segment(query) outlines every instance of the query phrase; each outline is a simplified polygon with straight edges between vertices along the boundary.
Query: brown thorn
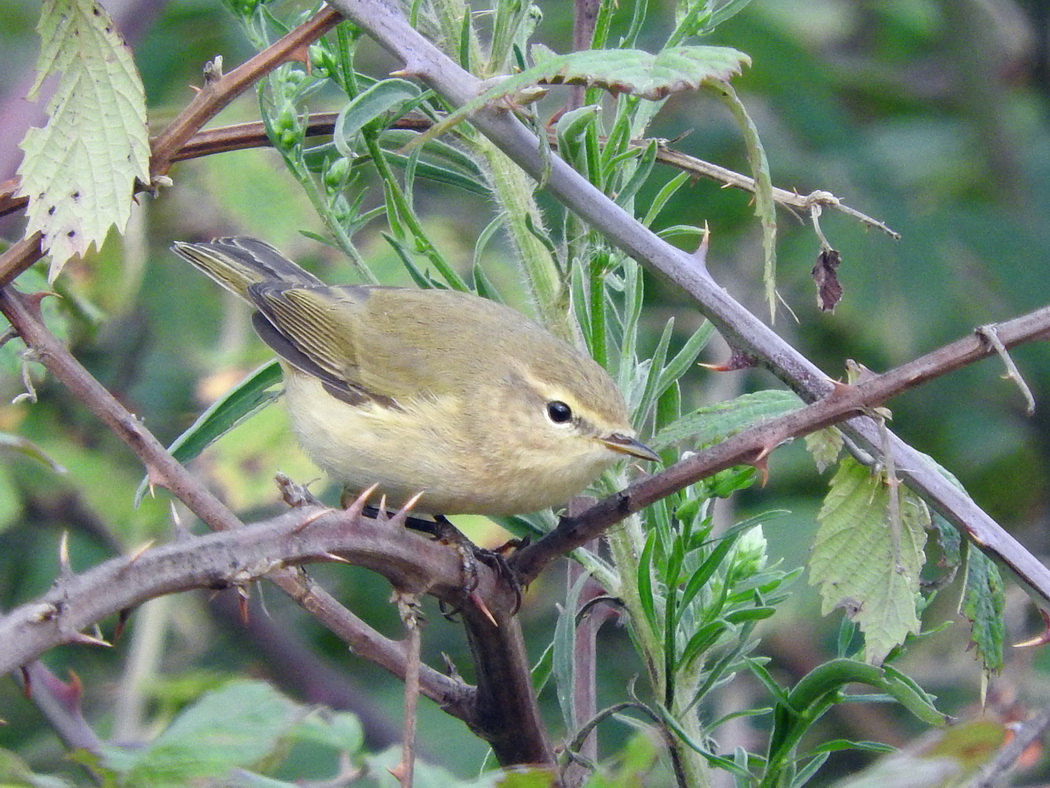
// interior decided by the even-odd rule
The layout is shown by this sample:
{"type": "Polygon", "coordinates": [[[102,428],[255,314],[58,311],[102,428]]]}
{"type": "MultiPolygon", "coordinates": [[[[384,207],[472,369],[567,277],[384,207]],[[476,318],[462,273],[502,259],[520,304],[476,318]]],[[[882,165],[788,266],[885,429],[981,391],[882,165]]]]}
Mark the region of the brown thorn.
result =
{"type": "Polygon", "coordinates": [[[378,488],[380,484],[376,483],[367,488],[359,494],[349,506],[344,510],[347,517],[356,520],[360,517],[369,499],[375,492],[378,488]]]}
{"type": "Polygon", "coordinates": [[[469,595],[470,599],[474,604],[485,616],[492,624],[495,628],[499,628],[499,624],[489,609],[480,595],[477,591],[472,591],[469,595]]]}
{"type": "Polygon", "coordinates": [[[763,447],[759,456],[754,460],[750,464],[758,470],[761,476],[761,486],[765,487],[769,479],[768,460],[769,455],[773,447],[763,447]]]}
{"type": "Polygon", "coordinates": [[[1043,620],[1044,628],[1043,632],[1027,640],[1014,644],[1012,648],[1026,648],[1044,645],[1050,642],[1050,614],[1041,608],[1037,609],[1043,620]]]}
{"type": "Polygon", "coordinates": [[[130,608],[124,608],[119,611],[117,623],[114,629],[113,636],[113,640],[114,644],[118,643],[121,639],[124,630],[132,612],[130,608]]]}
{"type": "Polygon", "coordinates": [[[420,491],[407,500],[405,504],[401,507],[389,521],[391,525],[404,525],[409,513],[422,497],[424,492],[420,491]]]}
{"type": "Polygon", "coordinates": [[[77,632],[70,636],[67,640],[67,642],[80,645],[91,645],[112,648],[112,644],[99,637],[77,632]]]}
{"type": "Polygon", "coordinates": [[[325,510],[315,513],[308,517],[302,522],[298,524],[292,529],[291,534],[294,535],[299,533],[306,529],[310,525],[314,523],[328,514],[330,510],[325,510]]]}
{"type": "Polygon", "coordinates": [[[705,364],[701,363],[697,366],[717,372],[726,372],[752,368],[757,366],[757,360],[755,356],[733,348],[729,359],[725,362],[717,365],[705,364]]]}
{"type": "Polygon", "coordinates": [[[341,563],[349,565],[353,565],[353,562],[343,557],[330,552],[326,552],[321,555],[329,561],[341,563]]]}
{"type": "Polygon", "coordinates": [[[134,564],[143,555],[154,545],[156,540],[151,539],[131,553],[128,559],[128,565],[134,564]]]}

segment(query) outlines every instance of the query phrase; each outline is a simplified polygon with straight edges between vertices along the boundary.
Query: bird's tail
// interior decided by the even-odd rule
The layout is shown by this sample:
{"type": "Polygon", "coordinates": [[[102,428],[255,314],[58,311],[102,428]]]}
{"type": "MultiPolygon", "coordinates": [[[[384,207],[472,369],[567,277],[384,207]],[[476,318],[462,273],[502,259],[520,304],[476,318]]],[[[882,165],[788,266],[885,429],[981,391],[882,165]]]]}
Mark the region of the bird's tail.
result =
{"type": "Polygon", "coordinates": [[[250,300],[247,292],[250,285],[271,281],[280,281],[296,286],[309,287],[323,285],[322,281],[306,271],[269,244],[249,237],[226,237],[203,243],[174,242],[172,250],[209,276],[222,286],[246,300],[250,300]]]}

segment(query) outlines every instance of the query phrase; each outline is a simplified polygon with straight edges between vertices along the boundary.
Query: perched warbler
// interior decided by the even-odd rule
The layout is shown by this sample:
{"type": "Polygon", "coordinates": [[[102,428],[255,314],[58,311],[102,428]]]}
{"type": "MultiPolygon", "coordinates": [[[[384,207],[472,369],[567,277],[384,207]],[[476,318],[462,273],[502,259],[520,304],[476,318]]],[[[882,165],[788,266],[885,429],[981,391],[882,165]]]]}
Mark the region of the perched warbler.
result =
{"type": "Polygon", "coordinates": [[[414,511],[427,513],[504,515],[530,512],[565,503],[623,455],[654,461],[660,458],[634,437],[623,396],[605,370],[596,362],[509,307],[463,292],[375,286],[328,286],[268,244],[251,238],[235,237],[204,243],[176,242],[172,250],[257,309],[252,318],[255,331],[280,357],[291,424],[307,454],[351,493],[377,483],[391,506],[399,506],[418,492],[424,493],[414,511]]]}

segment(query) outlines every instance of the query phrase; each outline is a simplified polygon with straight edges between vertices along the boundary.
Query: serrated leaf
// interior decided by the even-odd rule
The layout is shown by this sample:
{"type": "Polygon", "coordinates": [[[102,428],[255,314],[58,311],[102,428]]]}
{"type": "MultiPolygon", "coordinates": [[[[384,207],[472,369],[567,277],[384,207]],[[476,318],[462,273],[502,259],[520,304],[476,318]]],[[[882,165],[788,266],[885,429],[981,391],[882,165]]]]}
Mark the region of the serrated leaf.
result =
{"type": "Polygon", "coordinates": [[[707,82],[727,80],[740,73],[742,66],[750,64],[750,57],[729,47],[702,46],[681,46],[668,48],[654,55],[644,51],[628,49],[586,50],[559,55],[539,43],[530,49],[535,66],[522,74],[538,73],[536,82],[600,87],[616,94],[627,93],[651,100],[660,100],[673,93],[695,90],[707,82]]]}
{"type": "Polygon", "coordinates": [[[967,543],[967,561],[964,588],[958,611],[971,622],[971,640],[986,672],[999,673],[1003,666],[1003,646],[1005,635],[1004,613],[1005,595],[1003,580],[998,568],[984,553],[967,543]]]}
{"type": "Polygon", "coordinates": [[[823,615],[841,606],[865,634],[865,658],[873,664],[880,664],[890,650],[919,630],[916,602],[919,590],[919,574],[924,561],[925,530],[929,516],[924,506],[900,487],[899,525],[892,524],[890,516],[890,489],[881,475],[874,475],[849,456],[840,465],[818,517],[819,527],[810,561],[810,584],[820,586],[823,615]]]}
{"type": "Polygon", "coordinates": [[[806,435],[804,439],[806,447],[812,456],[819,472],[822,473],[837,460],[841,452],[843,444],[843,438],[841,433],[837,428],[829,427],[806,435]]]}
{"type": "Polygon", "coordinates": [[[615,93],[626,93],[652,100],[660,100],[675,92],[698,89],[701,85],[716,82],[725,83],[751,61],[748,56],[732,48],[709,46],[687,46],[671,47],[655,55],[641,50],[627,49],[587,50],[558,55],[537,43],[530,49],[535,65],[516,74],[501,79],[474,99],[464,104],[415,140],[411,146],[420,145],[440,135],[486,105],[509,98],[519,104],[529,98],[522,92],[538,84],[563,84],[601,87],[615,93]]]}
{"type": "Polygon", "coordinates": [[[681,441],[688,441],[695,446],[706,446],[722,440],[747,428],[778,417],[803,407],[801,399],[792,392],[769,390],[740,396],[734,399],[697,409],[660,431],[648,444],[658,451],[681,441]]]}
{"type": "Polygon", "coordinates": [[[135,182],[149,183],[149,147],[144,90],[131,54],[106,11],[94,0],[44,0],[38,29],[42,42],[36,81],[29,95],[34,98],[45,75],[62,71],[58,86],[47,108],[49,119],[44,127],[30,129],[20,146],[26,154],[17,172],[22,179],[18,194],[29,197],[27,234],[39,231],[43,236],[43,246],[52,256],[49,279],[53,281],[71,255],[83,255],[92,244],[99,247],[113,225],[122,233],[129,219],[135,182]]]}

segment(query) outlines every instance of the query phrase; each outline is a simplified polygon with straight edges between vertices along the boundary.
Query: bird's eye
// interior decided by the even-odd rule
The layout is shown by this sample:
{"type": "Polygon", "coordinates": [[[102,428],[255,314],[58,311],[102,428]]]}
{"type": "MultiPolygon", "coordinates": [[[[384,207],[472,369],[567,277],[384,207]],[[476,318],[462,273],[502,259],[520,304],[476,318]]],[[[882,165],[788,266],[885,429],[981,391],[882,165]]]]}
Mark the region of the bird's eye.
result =
{"type": "Polygon", "coordinates": [[[566,423],[572,419],[572,410],[567,404],[561,401],[552,401],[547,404],[547,414],[551,421],[557,424],[566,423]]]}

